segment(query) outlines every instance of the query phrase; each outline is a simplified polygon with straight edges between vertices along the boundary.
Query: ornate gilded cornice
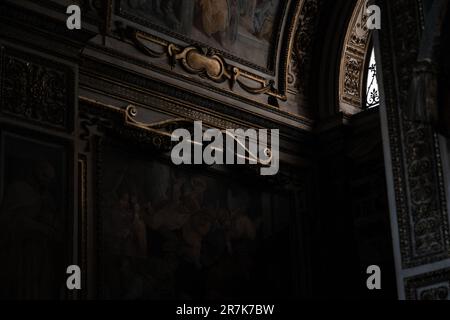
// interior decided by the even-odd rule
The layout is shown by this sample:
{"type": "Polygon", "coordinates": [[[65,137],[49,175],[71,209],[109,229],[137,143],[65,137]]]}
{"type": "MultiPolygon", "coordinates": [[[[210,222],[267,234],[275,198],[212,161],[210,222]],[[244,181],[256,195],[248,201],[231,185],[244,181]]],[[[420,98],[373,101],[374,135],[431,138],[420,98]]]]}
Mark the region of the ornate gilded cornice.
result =
{"type": "Polygon", "coordinates": [[[123,8],[119,0],[113,8],[112,17],[109,28],[114,30],[109,34],[113,37],[119,35],[121,39],[131,41],[135,47],[147,56],[153,59],[167,58],[167,64],[172,67],[180,65],[185,72],[196,75],[217,84],[228,82],[227,88],[219,87],[223,91],[230,91],[236,94],[252,99],[252,95],[265,95],[279,100],[286,101],[289,81],[289,65],[295,41],[295,36],[302,8],[307,0],[287,0],[281,5],[278,18],[280,20],[273,39],[273,48],[269,53],[270,61],[266,69],[220,50],[159,26],[144,18],[135,16],[123,8]],[[173,38],[181,41],[171,40],[173,38]]]}
{"type": "MultiPolygon", "coordinates": [[[[176,118],[149,123],[142,122],[138,118],[139,112],[139,108],[133,105],[129,105],[125,108],[120,108],[110,105],[85,97],[79,97],[82,104],[80,122],[81,130],[80,139],[85,141],[88,147],[85,151],[89,151],[90,142],[88,141],[91,134],[89,127],[96,126],[102,131],[126,136],[134,131],[139,134],[140,139],[144,141],[150,142],[151,146],[159,150],[168,151],[174,144],[171,138],[174,130],[180,128],[188,128],[193,129],[195,120],[186,118],[176,118]],[[90,110],[84,107],[84,106],[91,106],[90,110]]],[[[236,143],[242,147],[248,155],[244,156],[246,160],[255,161],[260,165],[268,165],[272,160],[272,150],[267,147],[265,151],[266,159],[261,159],[258,154],[254,154],[235,134],[231,134],[227,129],[222,129],[218,128],[223,135],[234,139],[236,143]]],[[[198,144],[201,142],[189,141],[193,144],[198,144]]],[[[243,156],[236,153],[237,156],[243,156]]]]}
{"type": "Polygon", "coordinates": [[[124,33],[134,44],[141,52],[152,58],[161,58],[166,57],[168,63],[173,70],[178,64],[187,72],[218,83],[228,82],[230,91],[234,90],[235,85],[239,85],[240,88],[251,94],[266,94],[281,99],[286,99],[286,97],[277,93],[274,87],[274,81],[265,79],[242,69],[233,64],[227,63],[224,57],[211,48],[202,48],[191,46],[181,47],[173,43],[168,42],[163,39],[136,29],[128,27],[124,33]],[[151,45],[160,47],[160,49],[154,49],[150,47],[151,45]]]}

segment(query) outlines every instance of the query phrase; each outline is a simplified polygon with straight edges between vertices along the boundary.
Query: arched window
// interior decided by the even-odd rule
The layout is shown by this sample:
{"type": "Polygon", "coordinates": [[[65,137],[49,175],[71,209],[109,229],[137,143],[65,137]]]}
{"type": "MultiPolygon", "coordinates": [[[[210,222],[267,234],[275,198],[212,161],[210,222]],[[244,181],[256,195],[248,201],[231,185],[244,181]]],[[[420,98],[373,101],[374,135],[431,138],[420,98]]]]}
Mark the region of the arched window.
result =
{"type": "Polygon", "coordinates": [[[380,100],[378,85],[377,78],[377,70],[374,50],[372,47],[369,63],[366,72],[367,72],[366,77],[366,91],[365,108],[368,109],[373,108],[379,106],[380,100]]]}
{"type": "Polygon", "coordinates": [[[372,44],[371,37],[372,33],[367,26],[368,15],[367,14],[367,0],[358,0],[348,25],[341,58],[339,82],[339,111],[347,115],[352,115],[379,105],[379,93],[376,75],[376,69],[375,56],[372,44]]]}

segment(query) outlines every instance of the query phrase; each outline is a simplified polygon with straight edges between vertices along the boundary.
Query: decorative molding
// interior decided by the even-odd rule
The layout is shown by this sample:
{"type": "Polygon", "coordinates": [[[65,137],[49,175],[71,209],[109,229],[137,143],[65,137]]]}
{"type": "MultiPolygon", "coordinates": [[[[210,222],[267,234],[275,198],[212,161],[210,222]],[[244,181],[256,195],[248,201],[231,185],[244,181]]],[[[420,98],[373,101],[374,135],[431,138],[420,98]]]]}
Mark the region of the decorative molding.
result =
{"type": "Polygon", "coordinates": [[[288,92],[295,95],[298,91],[298,81],[299,83],[298,76],[298,72],[299,64],[296,51],[292,51],[292,52],[288,67],[288,71],[287,82],[288,92]]]}
{"type": "MultiPolygon", "coordinates": [[[[153,146],[160,150],[170,150],[174,144],[172,141],[172,132],[178,128],[189,128],[193,129],[194,125],[194,120],[180,118],[176,118],[153,123],[146,123],[140,122],[137,118],[139,111],[137,107],[130,105],[123,109],[108,105],[82,97],[79,97],[81,101],[101,109],[105,113],[110,111],[117,115],[123,116],[123,125],[116,121],[114,124],[106,120],[102,120],[97,116],[90,116],[84,109],[80,118],[84,120],[80,124],[84,132],[79,136],[82,140],[87,141],[91,134],[89,128],[91,126],[103,126],[102,130],[112,130],[121,135],[124,132],[121,127],[132,129],[139,131],[146,132],[151,139],[153,146]]],[[[251,150],[237,137],[228,132],[227,129],[218,129],[226,136],[230,136],[239,145],[243,148],[248,155],[244,156],[246,160],[255,161],[260,165],[268,165],[272,160],[272,152],[269,147],[264,150],[267,159],[261,159],[258,154],[253,154],[251,150]]],[[[195,140],[189,143],[196,144],[195,140]]],[[[84,151],[90,151],[89,149],[84,151]]]]}
{"type": "MultiPolygon", "coordinates": [[[[215,50],[218,52],[225,58],[247,67],[269,75],[275,76],[276,74],[274,69],[277,65],[277,52],[283,33],[283,19],[287,21],[288,27],[295,27],[295,20],[296,12],[291,11],[291,5],[294,4],[297,8],[303,0],[280,0],[284,2],[281,10],[280,19],[277,30],[275,32],[273,47],[270,53],[271,59],[267,67],[262,67],[252,62],[243,59],[223,50],[215,50]]],[[[188,45],[203,47],[208,47],[208,45],[195,40],[162,26],[158,25],[148,19],[135,15],[124,8],[123,3],[124,0],[116,0],[115,3],[114,14],[120,17],[168,36],[182,41],[188,45]]],[[[286,34],[290,37],[290,30],[287,30],[286,34]]]]}
{"type": "MultiPolygon", "coordinates": [[[[218,109],[214,106],[223,106],[219,112],[223,114],[229,114],[232,109],[226,106],[223,102],[211,97],[208,95],[201,95],[197,92],[190,92],[183,88],[175,85],[166,85],[153,79],[149,79],[139,75],[130,73],[118,68],[114,68],[100,60],[92,57],[84,57],[82,68],[82,77],[89,75],[90,78],[93,73],[101,74],[103,78],[107,77],[137,86],[141,89],[150,90],[157,92],[164,96],[174,97],[186,101],[195,101],[193,105],[200,106],[206,106],[207,109],[218,109]],[[203,99],[196,99],[201,96],[203,99]]],[[[205,82],[200,82],[194,81],[189,77],[182,77],[183,81],[207,90],[213,93],[220,94],[247,105],[269,112],[274,115],[295,122],[302,130],[311,131],[313,124],[312,120],[304,116],[285,111],[267,104],[261,103],[254,99],[235,94],[231,91],[225,90],[209,85],[205,82]]],[[[120,54],[112,50],[103,49],[103,54],[126,61],[165,75],[173,77],[175,74],[170,71],[152,64],[137,60],[127,55],[120,54]]],[[[263,122],[262,126],[268,127],[272,126],[270,118],[258,116],[263,122]]],[[[241,119],[242,113],[247,111],[241,109],[235,113],[231,111],[241,119]]],[[[109,93],[109,89],[105,89],[101,86],[95,85],[93,87],[109,93]]],[[[276,126],[283,125],[280,121],[276,126]]],[[[82,86],[84,80],[80,80],[82,86]]]]}
{"type": "Polygon", "coordinates": [[[448,283],[438,287],[434,287],[430,289],[423,290],[420,294],[420,300],[449,300],[450,296],[449,294],[450,290],[450,287],[448,283]]]}
{"type": "Polygon", "coordinates": [[[173,145],[170,137],[169,130],[164,130],[164,127],[171,127],[175,124],[181,121],[177,119],[163,123],[154,124],[155,128],[151,125],[143,125],[133,120],[137,112],[135,108],[131,106],[125,109],[118,108],[113,106],[101,103],[81,96],[80,101],[80,120],[79,124],[81,132],[79,138],[86,143],[85,152],[91,152],[91,143],[93,126],[97,132],[114,136],[125,137],[134,144],[150,147],[156,150],[169,151],[173,145]]]}
{"type": "Polygon", "coordinates": [[[385,0],[382,6],[384,29],[391,32],[380,32],[380,49],[382,61],[382,71],[389,136],[389,143],[392,163],[395,194],[396,214],[398,226],[399,244],[401,255],[401,268],[406,269],[439,261],[450,258],[449,219],[447,209],[447,204],[438,136],[430,125],[408,121],[404,115],[404,109],[408,107],[407,103],[412,74],[412,69],[417,58],[421,32],[420,4],[418,0],[399,0],[394,2],[385,0]]]}
{"type": "Polygon", "coordinates": [[[167,99],[158,97],[152,94],[147,94],[137,91],[132,90],[116,84],[108,83],[103,80],[90,78],[83,79],[83,84],[89,86],[99,85],[104,85],[104,92],[115,92],[117,97],[124,98],[128,98],[136,103],[140,103],[150,107],[155,107],[160,110],[170,114],[185,118],[198,120],[219,128],[234,128],[238,126],[236,123],[226,120],[219,116],[214,116],[209,112],[195,108],[189,105],[178,103],[173,99],[167,99]],[[108,91],[106,88],[107,85],[108,91]]]}
{"type": "Polygon", "coordinates": [[[450,300],[450,269],[445,269],[437,271],[405,279],[406,287],[406,295],[407,299],[412,300],[450,300]]]}
{"type": "MultiPolygon", "coordinates": [[[[80,153],[78,156],[78,212],[79,230],[78,234],[79,238],[79,247],[78,252],[79,260],[82,270],[88,270],[88,201],[88,192],[87,188],[88,182],[88,178],[87,167],[88,161],[86,156],[80,153]]],[[[88,279],[89,275],[87,274],[82,279],[83,283],[82,287],[87,289],[88,285],[88,279]]],[[[87,294],[86,289],[82,295],[82,298],[87,298],[87,294]]]]}
{"type": "MultiPolygon", "coordinates": [[[[116,1],[115,10],[112,14],[112,21],[115,26],[112,36],[119,36],[123,41],[125,33],[123,25],[130,29],[128,21],[132,23],[133,27],[137,24],[141,26],[139,33],[145,36],[144,45],[133,40],[134,45],[145,54],[152,58],[161,58],[167,55],[167,49],[159,50],[150,49],[145,43],[160,38],[155,41],[166,48],[170,43],[176,46],[181,50],[194,48],[207,57],[216,56],[229,67],[222,80],[231,82],[228,90],[233,91],[233,86],[236,82],[244,92],[252,95],[267,94],[270,100],[274,98],[284,101],[288,99],[287,92],[288,88],[289,68],[290,58],[294,49],[295,37],[300,14],[305,2],[311,0],[286,0],[280,9],[280,22],[273,38],[273,49],[270,53],[270,62],[267,69],[261,67],[227,52],[210,46],[155,24],[147,19],[132,14],[123,8],[120,1],[116,1]],[[182,41],[176,43],[169,40],[164,40],[153,34],[153,30],[170,37],[182,41]]],[[[277,102],[270,105],[277,107],[277,102]]],[[[221,89],[222,93],[228,89],[221,89]]],[[[248,98],[253,99],[243,94],[248,98]]]]}
{"type": "MultiPolygon", "coordinates": [[[[289,86],[289,75],[291,60],[290,62],[292,56],[295,49],[296,37],[296,32],[298,28],[300,21],[300,17],[303,9],[307,0],[297,0],[292,3],[293,9],[287,12],[287,21],[291,21],[287,32],[285,32],[285,37],[281,47],[279,58],[280,66],[278,72],[279,77],[278,86],[278,92],[283,96],[283,100],[287,100],[287,93],[289,86]]],[[[282,39],[280,34],[276,37],[282,39]]]]}
{"type": "Polygon", "coordinates": [[[192,46],[182,48],[173,43],[169,43],[162,39],[152,35],[128,27],[125,32],[141,52],[153,58],[161,58],[165,56],[168,58],[169,64],[172,70],[179,62],[184,70],[191,74],[195,74],[208,79],[217,83],[222,83],[226,81],[229,83],[229,88],[232,92],[236,83],[249,94],[266,94],[280,99],[285,100],[286,96],[278,94],[275,89],[273,80],[268,80],[241,69],[236,66],[227,63],[221,54],[210,48],[199,48],[192,46]],[[158,51],[149,47],[149,43],[160,46],[162,50],[158,51]],[[255,82],[256,88],[244,83],[249,81],[255,82]],[[245,80],[240,79],[245,78],[245,80]]]}
{"type": "MultiPolygon", "coordinates": [[[[154,123],[142,123],[136,119],[139,111],[134,105],[128,105],[125,111],[125,125],[149,131],[149,133],[153,133],[168,137],[172,137],[172,132],[178,127],[187,128],[183,125],[188,125],[188,128],[194,128],[194,120],[182,119],[172,119],[154,123]]],[[[230,128],[220,130],[216,127],[227,140],[229,136],[234,140],[236,144],[242,148],[247,155],[242,155],[237,153],[237,150],[234,151],[237,156],[249,161],[254,161],[259,165],[270,165],[273,158],[272,149],[267,146],[264,150],[264,154],[267,159],[261,159],[259,156],[259,150],[255,155],[246,144],[246,141],[242,142],[236,135],[229,132],[230,128]]],[[[193,145],[198,144],[198,142],[190,140],[189,143],[193,145]]],[[[221,152],[225,153],[225,149],[217,149],[221,152]]],[[[256,143],[258,141],[252,141],[256,143]]]]}
{"type": "Polygon", "coordinates": [[[169,85],[115,68],[110,67],[90,59],[83,62],[83,68],[80,73],[80,86],[93,90],[110,94],[133,103],[145,105],[180,117],[185,117],[200,120],[211,124],[215,127],[224,128],[235,128],[237,123],[250,122],[255,126],[269,128],[279,127],[282,133],[291,136],[297,140],[303,139],[307,131],[311,130],[311,124],[305,118],[281,111],[277,108],[262,108],[272,114],[297,122],[298,127],[294,128],[282,122],[276,122],[269,117],[263,117],[253,112],[238,108],[233,108],[221,101],[196,93],[191,93],[179,87],[169,85]],[[95,70],[95,74],[91,74],[91,70],[95,70]],[[127,85],[119,85],[122,83],[127,85]]]}

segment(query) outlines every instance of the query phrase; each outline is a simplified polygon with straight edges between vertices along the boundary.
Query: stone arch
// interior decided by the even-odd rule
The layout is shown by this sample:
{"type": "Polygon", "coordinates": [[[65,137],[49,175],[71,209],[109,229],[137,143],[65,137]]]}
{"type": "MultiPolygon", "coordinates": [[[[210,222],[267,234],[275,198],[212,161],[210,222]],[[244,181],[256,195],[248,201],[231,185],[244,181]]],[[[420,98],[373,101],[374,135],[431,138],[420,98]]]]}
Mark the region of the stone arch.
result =
{"type": "Polygon", "coordinates": [[[353,11],[351,19],[348,25],[341,56],[339,76],[339,110],[345,114],[350,115],[360,112],[365,98],[365,80],[367,66],[370,58],[371,48],[371,33],[367,26],[368,15],[366,14],[367,4],[367,0],[358,0],[356,5],[353,11]]]}

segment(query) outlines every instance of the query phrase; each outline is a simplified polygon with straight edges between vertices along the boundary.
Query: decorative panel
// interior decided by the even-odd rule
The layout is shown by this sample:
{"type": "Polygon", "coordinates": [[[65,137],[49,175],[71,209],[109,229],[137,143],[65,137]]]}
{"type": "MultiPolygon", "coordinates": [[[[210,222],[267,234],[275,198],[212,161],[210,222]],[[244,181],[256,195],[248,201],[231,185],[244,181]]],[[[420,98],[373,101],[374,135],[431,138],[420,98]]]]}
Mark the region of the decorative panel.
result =
{"type": "Polygon", "coordinates": [[[226,57],[250,66],[264,70],[274,71],[277,45],[280,38],[281,25],[288,2],[287,0],[266,0],[262,1],[250,0],[167,0],[163,1],[145,0],[117,0],[116,5],[118,14],[141,24],[147,25],[170,36],[192,44],[214,48],[220,52],[226,57]]]}
{"type": "Polygon", "coordinates": [[[394,246],[399,253],[396,264],[400,298],[411,299],[448,299],[449,275],[448,270],[440,270],[449,267],[450,247],[449,219],[439,136],[432,125],[423,121],[412,121],[408,115],[412,107],[411,84],[415,76],[413,71],[417,63],[421,39],[424,35],[424,19],[422,2],[418,0],[400,0],[395,2],[382,0],[382,28],[390,32],[380,32],[380,45],[382,92],[384,96],[382,116],[385,133],[388,138],[384,140],[392,176],[388,183],[391,189],[391,215],[393,230],[394,246]]]}
{"type": "Polygon", "coordinates": [[[415,0],[402,0],[385,7],[385,11],[389,10],[389,26],[397,26],[391,28],[390,39],[382,38],[381,50],[382,54],[384,88],[385,92],[391,151],[393,161],[394,179],[401,252],[403,269],[445,259],[450,256],[449,220],[447,210],[439,143],[438,138],[431,125],[424,124],[407,120],[403,115],[403,111],[407,106],[408,93],[412,76],[412,69],[416,61],[421,31],[421,22],[419,8],[415,0]],[[394,69],[400,74],[395,75],[394,69]]]}
{"type": "Polygon", "coordinates": [[[450,300],[450,268],[441,270],[418,276],[406,279],[406,293],[408,299],[421,300],[450,300]]]}
{"type": "Polygon", "coordinates": [[[74,72],[67,66],[47,59],[11,49],[3,47],[1,51],[1,71],[0,80],[1,84],[0,107],[0,112],[6,115],[15,117],[29,122],[38,123],[56,129],[69,131],[73,130],[74,95],[74,72]]]}

